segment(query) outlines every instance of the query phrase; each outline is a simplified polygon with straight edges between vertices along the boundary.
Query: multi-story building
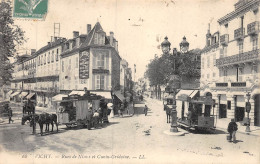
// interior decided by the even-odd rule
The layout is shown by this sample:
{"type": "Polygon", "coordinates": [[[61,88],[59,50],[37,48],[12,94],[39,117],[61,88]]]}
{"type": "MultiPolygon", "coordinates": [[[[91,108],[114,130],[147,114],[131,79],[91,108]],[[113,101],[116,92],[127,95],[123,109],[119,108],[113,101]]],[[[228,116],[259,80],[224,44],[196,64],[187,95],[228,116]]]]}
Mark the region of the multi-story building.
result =
{"type": "Polygon", "coordinates": [[[206,37],[206,46],[203,51],[201,61],[201,93],[205,95],[212,95],[216,101],[216,105],[218,118],[233,118],[237,121],[247,122],[246,107],[246,102],[250,101],[251,112],[250,110],[249,118],[251,118],[251,125],[260,126],[260,110],[259,103],[260,99],[259,82],[259,23],[259,8],[260,0],[239,0],[235,5],[235,10],[218,20],[219,26],[219,31],[211,35],[209,31],[206,37]]]}
{"type": "Polygon", "coordinates": [[[117,42],[114,37],[114,33],[110,31],[110,36],[106,36],[106,34],[103,30],[99,22],[97,22],[92,30],[90,25],[87,26],[87,35],[81,35],[77,32],[74,33],[74,37],[66,42],[63,46],[63,51],[61,55],[61,63],[60,84],[61,88],[60,89],[61,93],[67,93],[82,91],[86,88],[93,93],[96,93],[108,99],[112,99],[111,96],[111,91],[120,90],[120,61],[121,59],[118,52],[118,46],[117,42]]]}
{"type": "Polygon", "coordinates": [[[60,64],[60,56],[62,51],[62,47],[63,43],[67,40],[64,38],[60,38],[54,37],[54,39],[52,42],[48,42],[48,44],[40,49],[35,53],[36,59],[36,74],[34,75],[35,85],[34,90],[36,94],[37,100],[37,104],[40,106],[51,107],[52,105],[52,100],[51,100],[53,96],[59,93],[59,86],[60,64]]]}
{"type": "Polygon", "coordinates": [[[120,88],[122,95],[123,93],[126,98],[126,95],[127,97],[126,92],[130,92],[131,90],[132,73],[131,68],[129,68],[128,63],[126,60],[122,59],[120,62],[120,88]]]}

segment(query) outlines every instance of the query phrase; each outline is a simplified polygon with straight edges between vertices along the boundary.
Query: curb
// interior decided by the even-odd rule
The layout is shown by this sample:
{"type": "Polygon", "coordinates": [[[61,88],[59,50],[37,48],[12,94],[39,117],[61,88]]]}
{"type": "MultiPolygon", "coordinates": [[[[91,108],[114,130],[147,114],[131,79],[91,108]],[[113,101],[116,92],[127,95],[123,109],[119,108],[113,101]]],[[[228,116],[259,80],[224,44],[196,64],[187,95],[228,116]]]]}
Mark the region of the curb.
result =
{"type": "MultiPolygon", "coordinates": [[[[252,132],[250,132],[236,131],[238,132],[236,133],[244,134],[252,136],[260,137],[260,135],[251,133],[252,132]]],[[[219,129],[224,130],[228,135],[228,131],[227,133],[225,128],[218,127],[215,129],[219,129]]]]}

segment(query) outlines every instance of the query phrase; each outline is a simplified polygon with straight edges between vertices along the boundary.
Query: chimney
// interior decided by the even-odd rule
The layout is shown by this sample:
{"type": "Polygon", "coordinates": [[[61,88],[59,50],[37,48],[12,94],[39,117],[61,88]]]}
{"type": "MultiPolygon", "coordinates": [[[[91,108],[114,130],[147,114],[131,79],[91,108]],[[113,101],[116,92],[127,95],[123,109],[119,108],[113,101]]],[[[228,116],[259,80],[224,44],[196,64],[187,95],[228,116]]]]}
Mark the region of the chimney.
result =
{"type": "Polygon", "coordinates": [[[118,41],[115,41],[114,43],[114,47],[117,52],[118,50],[118,41]]]}
{"type": "Polygon", "coordinates": [[[91,30],[91,24],[87,24],[87,34],[89,34],[91,30]]]}
{"type": "Polygon", "coordinates": [[[54,37],[54,42],[58,41],[57,40],[57,37],[54,37]]]}
{"type": "Polygon", "coordinates": [[[177,53],[177,49],[175,48],[173,48],[173,55],[175,55],[176,57],[177,53]]]}
{"type": "Polygon", "coordinates": [[[31,49],[31,55],[33,55],[36,51],[36,49],[31,49]]]}
{"type": "Polygon", "coordinates": [[[114,34],[111,30],[110,35],[110,45],[114,47],[113,38],[114,38],[114,34]]]}
{"type": "Polygon", "coordinates": [[[79,32],[77,31],[73,31],[73,38],[77,38],[79,36],[79,32]]]}
{"type": "Polygon", "coordinates": [[[48,47],[51,43],[52,42],[48,42],[48,47]]]}

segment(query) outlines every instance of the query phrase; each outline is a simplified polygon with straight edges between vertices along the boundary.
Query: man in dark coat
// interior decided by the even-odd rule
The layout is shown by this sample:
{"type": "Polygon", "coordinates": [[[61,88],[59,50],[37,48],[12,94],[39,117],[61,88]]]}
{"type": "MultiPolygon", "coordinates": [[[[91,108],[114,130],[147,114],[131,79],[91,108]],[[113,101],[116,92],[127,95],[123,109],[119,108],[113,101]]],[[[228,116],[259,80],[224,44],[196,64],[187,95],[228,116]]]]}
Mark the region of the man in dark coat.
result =
{"type": "Polygon", "coordinates": [[[237,125],[234,119],[231,119],[231,121],[228,126],[228,129],[227,129],[230,135],[230,143],[232,140],[233,137],[233,142],[237,141],[236,140],[236,131],[238,130],[237,125]]]}
{"type": "Polygon", "coordinates": [[[12,110],[9,106],[8,108],[8,112],[9,122],[10,125],[11,120],[13,124],[12,116],[13,116],[12,110]]]}

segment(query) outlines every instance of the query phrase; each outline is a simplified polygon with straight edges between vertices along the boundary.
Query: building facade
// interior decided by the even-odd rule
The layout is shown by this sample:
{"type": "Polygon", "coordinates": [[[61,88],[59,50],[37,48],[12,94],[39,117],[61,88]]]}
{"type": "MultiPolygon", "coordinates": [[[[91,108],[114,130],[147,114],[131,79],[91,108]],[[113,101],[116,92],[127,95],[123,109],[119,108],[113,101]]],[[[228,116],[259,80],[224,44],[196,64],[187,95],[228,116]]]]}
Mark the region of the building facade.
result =
{"type": "Polygon", "coordinates": [[[110,32],[110,36],[106,36],[106,34],[103,30],[99,22],[97,22],[92,30],[90,25],[88,25],[87,35],[78,35],[78,32],[75,32],[73,39],[68,40],[63,46],[63,51],[61,55],[61,64],[60,83],[60,87],[61,93],[68,93],[74,90],[83,91],[85,87],[86,89],[94,93],[98,93],[108,99],[111,99],[111,91],[120,90],[120,61],[121,59],[118,52],[118,45],[113,32],[110,32]]]}
{"type": "Polygon", "coordinates": [[[235,5],[235,10],[218,20],[219,26],[219,31],[211,35],[209,30],[206,36],[206,46],[203,50],[201,61],[201,93],[205,95],[208,94],[212,94],[212,96],[216,101],[217,114],[219,119],[226,118],[234,118],[236,121],[247,122],[246,106],[246,102],[250,102],[251,112],[250,110],[249,116],[251,125],[260,126],[260,114],[259,101],[260,97],[259,84],[259,19],[259,8],[260,0],[239,0],[235,5]]]}

